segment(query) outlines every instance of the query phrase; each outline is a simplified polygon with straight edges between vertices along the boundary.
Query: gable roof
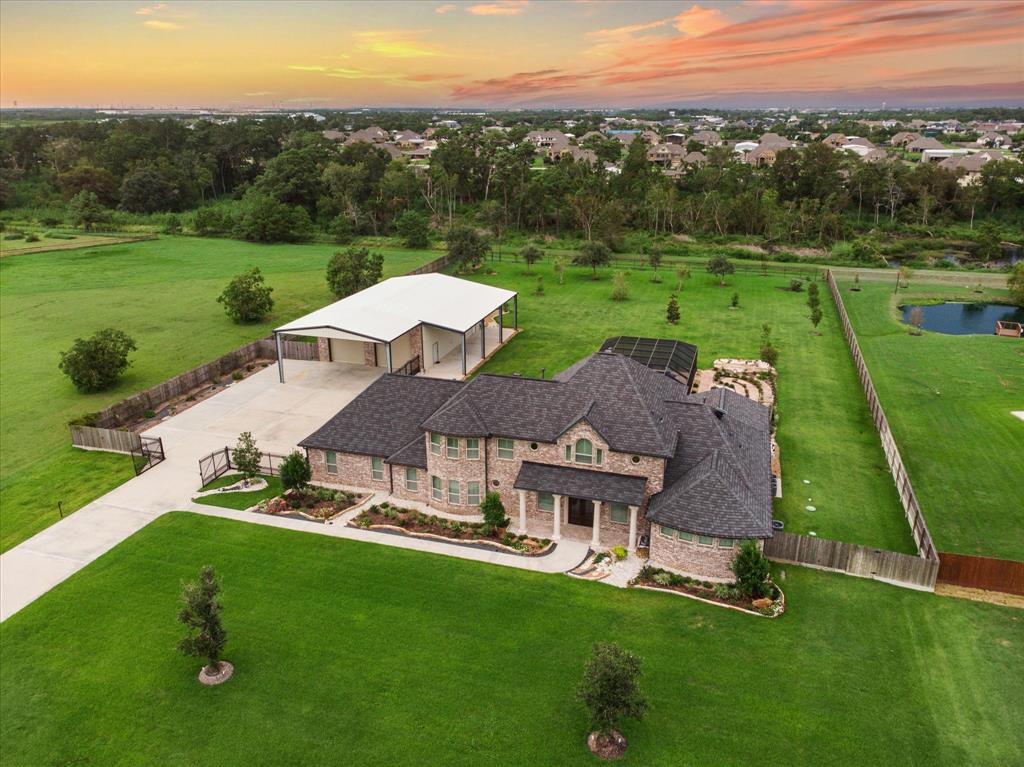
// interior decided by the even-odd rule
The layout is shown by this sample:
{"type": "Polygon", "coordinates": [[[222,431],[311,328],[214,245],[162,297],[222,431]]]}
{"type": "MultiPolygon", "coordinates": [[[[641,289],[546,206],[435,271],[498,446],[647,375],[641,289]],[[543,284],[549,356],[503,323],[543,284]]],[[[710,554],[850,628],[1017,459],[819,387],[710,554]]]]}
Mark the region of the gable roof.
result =
{"type": "MultiPolygon", "coordinates": [[[[400,451],[408,450],[413,439],[423,443],[419,422],[460,390],[465,384],[458,381],[392,374],[380,377],[319,429],[298,444],[305,448],[316,448],[375,456],[388,457],[400,451]]],[[[414,455],[414,451],[407,454],[407,459],[414,455]]],[[[424,453],[422,465],[426,465],[424,453]]],[[[396,459],[393,463],[405,463],[396,459]]]]}

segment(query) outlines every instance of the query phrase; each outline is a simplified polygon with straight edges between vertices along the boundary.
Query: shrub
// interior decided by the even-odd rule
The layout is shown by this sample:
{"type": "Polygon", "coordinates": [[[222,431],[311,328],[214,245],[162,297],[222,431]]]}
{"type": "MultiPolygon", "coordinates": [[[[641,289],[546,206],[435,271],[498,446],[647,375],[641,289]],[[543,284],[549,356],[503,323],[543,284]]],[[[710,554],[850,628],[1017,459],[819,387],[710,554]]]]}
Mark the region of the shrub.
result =
{"type": "Polygon", "coordinates": [[[736,587],[742,595],[753,598],[758,598],[770,593],[771,585],[768,580],[770,572],[769,562],[755,542],[751,541],[745,541],[731,563],[731,569],[736,576],[736,587]]]}
{"type": "MultiPolygon", "coordinates": [[[[283,487],[287,490],[304,488],[311,478],[311,468],[307,457],[296,449],[288,455],[280,466],[280,478],[283,487]]],[[[333,498],[324,497],[320,492],[326,488],[318,488],[314,495],[319,500],[333,500],[333,498]]]]}
{"type": "Polygon", "coordinates": [[[193,225],[196,232],[201,235],[218,234],[222,234],[228,232],[231,228],[232,223],[227,215],[219,209],[214,207],[204,207],[196,211],[193,225]]]}
{"type": "Polygon", "coordinates": [[[305,208],[284,204],[253,189],[246,193],[240,213],[233,227],[234,235],[242,239],[258,242],[293,242],[307,239],[312,229],[312,223],[305,208]]]}
{"type": "Polygon", "coordinates": [[[374,285],[381,279],[383,271],[383,255],[372,253],[366,248],[349,248],[343,252],[335,253],[328,264],[326,277],[329,287],[337,298],[343,298],[374,285]]]}
{"type": "Polygon", "coordinates": [[[660,585],[667,586],[673,583],[672,574],[667,572],[660,572],[652,576],[653,580],[660,585]]]}
{"type": "Polygon", "coordinates": [[[176,215],[172,214],[165,219],[163,230],[164,234],[180,234],[182,230],[182,224],[180,218],[176,215]]]}
{"type": "Polygon", "coordinates": [[[586,705],[590,713],[591,726],[602,734],[609,734],[623,717],[642,719],[648,707],[647,701],[639,688],[638,681],[641,671],[641,658],[612,643],[597,643],[594,647],[593,654],[585,669],[583,677],[577,688],[577,698],[586,705]]]}
{"type": "Polygon", "coordinates": [[[739,296],[738,292],[734,292],[731,299],[731,308],[739,308],[739,296]]]}
{"type": "Polygon", "coordinates": [[[156,417],[156,413],[152,409],[148,409],[143,414],[144,418],[149,419],[155,418],[156,417]]]}
{"type": "Polygon", "coordinates": [[[505,527],[510,523],[505,512],[505,508],[502,504],[500,494],[492,491],[486,493],[484,498],[479,507],[484,519],[486,525],[499,528],[505,527]]]}
{"type": "Polygon", "coordinates": [[[40,237],[35,233],[28,233],[25,237],[25,242],[40,242],[40,237]]]}
{"type": "Polygon", "coordinates": [[[534,294],[537,296],[541,296],[545,295],[545,290],[543,281],[543,277],[538,277],[534,294]]]}
{"type": "Polygon", "coordinates": [[[404,245],[409,248],[426,248],[429,244],[429,220],[427,216],[414,210],[406,210],[395,222],[396,231],[403,240],[404,245]]]}
{"type": "Polygon", "coordinates": [[[61,353],[60,370],[66,374],[80,392],[95,392],[107,389],[114,385],[123,372],[131,364],[128,359],[129,352],[137,349],[135,341],[122,331],[108,328],[97,332],[89,339],[76,339],[70,350],[61,353]]]}
{"type": "Polygon", "coordinates": [[[477,267],[482,263],[483,259],[490,251],[490,246],[486,239],[471,227],[459,225],[451,228],[446,237],[448,254],[458,270],[463,271],[477,267]]]}
{"type": "Polygon", "coordinates": [[[796,279],[791,279],[789,285],[789,290],[793,292],[801,292],[803,288],[803,284],[802,280],[796,279]]]}
{"type": "Polygon", "coordinates": [[[672,294],[670,297],[667,307],[666,314],[667,321],[672,324],[677,324],[680,319],[680,311],[678,301],[676,295],[672,294]]]}
{"type": "Polygon", "coordinates": [[[249,271],[236,276],[226,287],[216,301],[224,305],[226,313],[235,323],[248,323],[261,321],[273,309],[272,288],[265,285],[264,279],[258,267],[255,267],[249,271]]]}
{"type": "Polygon", "coordinates": [[[244,374],[240,370],[236,370],[231,373],[231,377],[233,381],[240,381],[244,379],[244,374]]]}
{"type": "Polygon", "coordinates": [[[227,637],[220,618],[222,608],[217,598],[220,588],[220,583],[212,567],[207,566],[202,569],[199,581],[186,584],[183,589],[181,597],[184,604],[178,615],[178,620],[188,628],[189,634],[179,642],[178,648],[184,654],[206,659],[210,671],[216,673],[220,667],[220,660],[227,637]]]}
{"type": "Polygon", "coordinates": [[[627,555],[627,550],[622,546],[621,545],[613,547],[612,552],[619,561],[626,559],[627,555]]]}
{"type": "Polygon", "coordinates": [[[624,272],[616,272],[613,278],[611,298],[616,301],[621,301],[627,299],[629,294],[629,289],[624,272]]]}

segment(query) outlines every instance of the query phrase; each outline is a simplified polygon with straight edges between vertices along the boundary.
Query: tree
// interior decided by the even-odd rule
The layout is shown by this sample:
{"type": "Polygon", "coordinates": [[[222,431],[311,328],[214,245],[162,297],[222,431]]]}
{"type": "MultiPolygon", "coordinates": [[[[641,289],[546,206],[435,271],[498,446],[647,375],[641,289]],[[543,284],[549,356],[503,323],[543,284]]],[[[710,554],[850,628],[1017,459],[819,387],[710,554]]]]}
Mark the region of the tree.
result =
{"type": "Polygon", "coordinates": [[[680,317],[680,311],[678,301],[676,295],[672,294],[669,299],[667,307],[666,317],[668,322],[672,324],[678,324],[680,317]]]}
{"type": "Polygon", "coordinates": [[[502,503],[499,492],[487,492],[483,500],[480,505],[480,511],[484,518],[484,523],[494,528],[501,528],[505,527],[509,524],[509,520],[506,515],[506,510],[502,503]]]}
{"type": "Polygon", "coordinates": [[[1001,239],[999,227],[991,221],[985,221],[979,226],[976,238],[978,246],[974,257],[979,261],[984,262],[994,261],[1002,255],[1001,239]]]}
{"type": "Polygon", "coordinates": [[[429,220],[427,216],[414,210],[409,209],[402,213],[395,222],[396,231],[403,240],[405,247],[412,248],[426,248],[429,244],[429,220]]]}
{"type": "Polygon", "coordinates": [[[611,735],[622,718],[642,719],[648,708],[648,704],[638,685],[638,680],[641,674],[641,659],[613,643],[596,643],[592,655],[585,669],[583,677],[577,688],[577,698],[589,709],[591,725],[598,734],[607,737],[611,735]]]}
{"type": "Polygon", "coordinates": [[[86,164],[79,164],[60,174],[58,178],[58,185],[65,200],[70,200],[83,191],[93,192],[99,200],[101,204],[110,206],[116,202],[118,186],[116,177],[107,169],[86,164]]]}
{"type": "Polygon", "coordinates": [[[240,434],[231,456],[233,465],[243,476],[246,486],[253,479],[260,474],[260,465],[263,455],[257,446],[251,432],[245,431],[240,434]]]}
{"type": "Polygon", "coordinates": [[[770,571],[768,560],[755,542],[748,540],[743,543],[733,560],[730,566],[736,577],[736,585],[742,594],[751,598],[758,598],[769,595],[772,591],[769,579],[770,571]]]}
{"type": "Polygon", "coordinates": [[[820,305],[819,287],[817,282],[810,282],[808,286],[808,306],[815,306],[820,305]]]}
{"type": "Polygon", "coordinates": [[[97,224],[108,220],[109,214],[100,202],[96,194],[92,191],[84,190],[75,195],[69,203],[68,207],[72,224],[77,227],[81,227],[86,231],[91,231],[97,224]]]}
{"type": "Polygon", "coordinates": [[[616,272],[613,276],[611,299],[615,301],[622,301],[628,298],[629,290],[625,273],[621,272],[616,272]]]}
{"type": "Polygon", "coordinates": [[[490,251],[490,244],[473,228],[462,224],[449,229],[447,236],[447,244],[448,254],[458,270],[463,271],[480,266],[484,258],[490,251]]]}
{"type": "Polygon", "coordinates": [[[205,236],[211,234],[222,234],[228,232],[231,228],[231,223],[230,219],[221,209],[214,207],[204,207],[197,210],[194,217],[193,227],[198,234],[205,236]]]}
{"type": "Polygon", "coordinates": [[[564,278],[566,266],[565,259],[559,256],[554,259],[553,270],[558,278],[559,284],[564,284],[564,278]]]}
{"type": "Polygon", "coordinates": [[[810,319],[815,330],[815,332],[823,316],[820,306],[814,305],[811,310],[810,319]]]}
{"type": "Polygon", "coordinates": [[[115,384],[121,375],[131,364],[128,359],[129,352],[137,349],[134,340],[122,331],[109,328],[97,332],[88,339],[76,338],[70,350],[61,353],[59,369],[67,375],[78,390],[84,393],[101,391],[109,388],[115,384]]]}
{"type": "Polygon", "coordinates": [[[735,267],[723,254],[717,254],[708,261],[707,268],[708,273],[715,275],[719,278],[719,282],[720,286],[725,286],[725,277],[735,272],[735,267]]]}
{"type": "Polygon", "coordinates": [[[309,460],[303,453],[296,450],[290,453],[281,464],[279,470],[282,485],[285,490],[300,489],[308,485],[312,475],[309,460]]]}
{"type": "Polygon", "coordinates": [[[647,255],[647,259],[648,263],[653,270],[653,274],[651,280],[652,283],[660,283],[661,281],[658,271],[663,259],[663,255],[659,249],[652,249],[647,255]]]}
{"type": "Polygon", "coordinates": [[[734,292],[732,296],[731,303],[731,308],[739,308],[739,296],[738,292],[734,292]]]}
{"type": "Polygon", "coordinates": [[[120,187],[120,206],[123,210],[142,213],[180,209],[179,191],[159,168],[147,165],[138,167],[125,176],[120,187]]]}
{"type": "Polygon", "coordinates": [[[537,296],[541,296],[545,295],[545,290],[542,276],[537,277],[537,281],[534,293],[537,296]]]}
{"type": "Polygon", "coordinates": [[[598,279],[597,270],[598,266],[605,266],[609,264],[611,259],[611,251],[605,243],[598,241],[588,241],[581,246],[578,253],[573,259],[574,264],[592,268],[593,275],[593,279],[598,279]]]}
{"type": "Polygon", "coordinates": [[[247,323],[258,322],[268,315],[273,307],[272,288],[265,285],[263,276],[257,266],[249,271],[236,276],[226,287],[217,300],[224,305],[226,313],[235,323],[247,323]]]}
{"type": "Polygon", "coordinates": [[[234,227],[234,235],[242,239],[257,242],[293,242],[307,239],[312,229],[312,221],[304,208],[285,204],[267,195],[261,194],[252,188],[244,197],[240,212],[234,227]]]}
{"type": "Polygon", "coordinates": [[[383,255],[374,254],[365,248],[349,248],[343,252],[335,253],[328,264],[326,277],[329,287],[337,298],[343,298],[365,289],[377,283],[383,276],[383,255]]]}
{"type": "Polygon", "coordinates": [[[534,245],[530,244],[525,246],[519,251],[519,255],[527,265],[527,271],[529,273],[533,265],[543,257],[543,251],[534,245]]]}
{"type": "Polygon", "coordinates": [[[912,270],[906,266],[900,266],[898,272],[898,282],[900,287],[905,288],[909,287],[909,280],[912,274],[912,270]]]}
{"type": "Polygon", "coordinates": [[[1007,287],[1010,293],[1011,298],[1020,306],[1024,306],[1024,262],[1019,262],[1014,265],[1010,274],[1007,279],[1007,287]]]}
{"type": "Polygon", "coordinates": [[[683,265],[676,268],[676,277],[677,281],[676,286],[677,292],[681,292],[683,288],[685,280],[690,278],[691,274],[688,266],[683,265]]]}
{"type": "Polygon", "coordinates": [[[339,214],[329,224],[328,231],[333,241],[337,244],[346,244],[352,241],[353,237],[353,229],[352,224],[348,217],[343,214],[339,214]]]}
{"type": "Polygon", "coordinates": [[[182,592],[181,598],[184,605],[179,612],[178,620],[188,628],[188,635],[179,642],[178,648],[183,654],[202,658],[207,661],[206,674],[212,676],[220,671],[221,656],[227,640],[227,635],[220,618],[222,607],[216,596],[220,593],[220,583],[213,568],[207,565],[201,571],[199,580],[185,585],[182,592]]]}
{"type": "Polygon", "coordinates": [[[778,351],[774,346],[771,339],[771,334],[772,330],[770,325],[765,322],[762,327],[760,358],[774,368],[778,359],[778,351]]]}

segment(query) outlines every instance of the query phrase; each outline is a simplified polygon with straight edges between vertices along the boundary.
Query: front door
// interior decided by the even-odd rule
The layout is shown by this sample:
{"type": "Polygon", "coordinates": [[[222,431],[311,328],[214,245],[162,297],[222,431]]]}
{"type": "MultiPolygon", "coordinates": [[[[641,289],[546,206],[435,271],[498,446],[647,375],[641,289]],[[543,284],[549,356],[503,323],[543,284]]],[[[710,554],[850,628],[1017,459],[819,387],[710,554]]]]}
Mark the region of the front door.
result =
{"type": "Polygon", "coordinates": [[[573,497],[568,498],[568,514],[567,519],[569,524],[592,527],[594,514],[594,505],[592,501],[573,497]]]}

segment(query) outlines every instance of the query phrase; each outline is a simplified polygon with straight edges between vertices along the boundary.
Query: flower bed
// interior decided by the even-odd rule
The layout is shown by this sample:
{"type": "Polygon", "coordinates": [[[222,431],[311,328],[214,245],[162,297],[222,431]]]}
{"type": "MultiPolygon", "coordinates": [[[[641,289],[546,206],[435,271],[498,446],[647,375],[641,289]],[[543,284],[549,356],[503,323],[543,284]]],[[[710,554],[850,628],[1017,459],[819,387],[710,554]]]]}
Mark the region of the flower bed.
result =
{"type": "Polygon", "coordinates": [[[771,596],[763,598],[753,598],[742,594],[735,584],[714,583],[677,574],[647,564],[630,584],[630,586],[659,590],[673,591],[700,600],[767,617],[777,617],[785,611],[785,598],[780,589],[772,582],[766,583],[771,596]]]}
{"type": "Polygon", "coordinates": [[[554,544],[548,539],[538,539],[508,532],[507,527],[492,526],[482,522],[470,522],[446,519],[414,510],[396,507],[385,502],[379,505],[373,505],[361,512],[349,522],[350,526],[368,529],[386,530],[416,537],[429,538],[471,545],[479,545],[492,549],[525,556],[536,556],[548,553],[554,544]]]}
{"type": "Polygon", "coordinates": [[[365,500],[366,496],[325,488],[307,487],[300,490],[290,490],[277,497],[260,502],[256,508],[258,513],[307,519],[326,523],[351,507],[365,500]]]}

